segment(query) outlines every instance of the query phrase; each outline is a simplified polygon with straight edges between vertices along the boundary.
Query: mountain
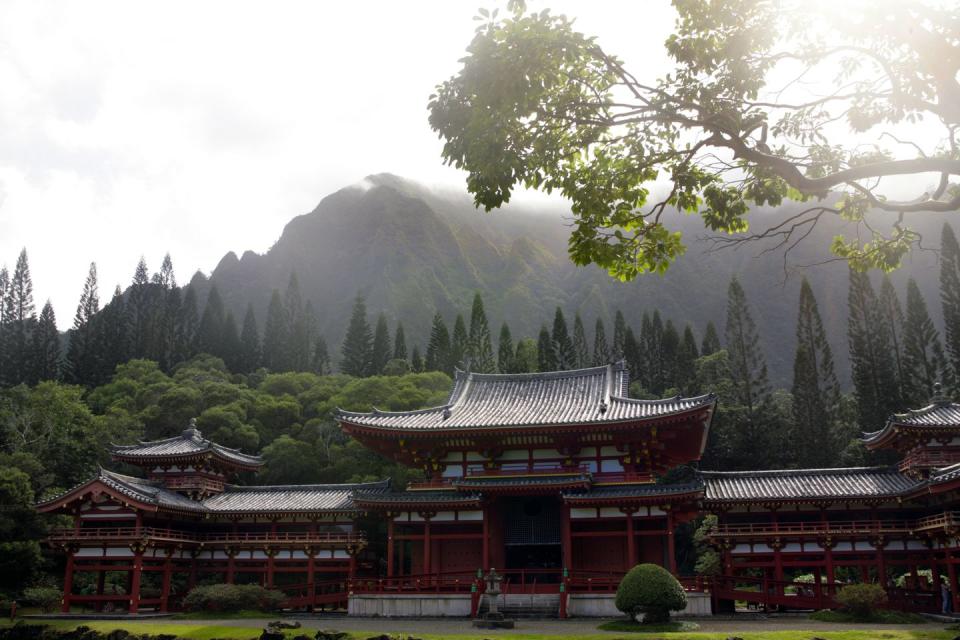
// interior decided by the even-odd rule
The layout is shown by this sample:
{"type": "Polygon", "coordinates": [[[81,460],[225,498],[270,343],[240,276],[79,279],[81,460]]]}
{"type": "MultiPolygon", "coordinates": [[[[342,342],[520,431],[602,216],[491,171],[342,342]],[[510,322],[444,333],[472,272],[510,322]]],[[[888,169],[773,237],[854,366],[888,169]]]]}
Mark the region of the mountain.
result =
{"type": "MultiPolygon", "coordinates": [[[[240,257],[228,252],[208,277],[198,273],[190,282],[203,302],[211,283],[216,283],[226,305],[241,319],[247,303],[252,301],[261,330],[272,290],[285,288],[292,272],[297,274],[304,300],[312,300],[322,330],[336,359],[355,295],[364,295],[371,318],[384,311],[392,327],[402,319],[409,346],[425,346],[432,317],[438,309],[451,324],[459,311],[467,318],[474,291],[482,292],[494,337],[505,318],[515,337],[535,336],[541,324],[552,322],[554,308],[561,305],[571,323],[574,312],[580,311],[589,333],[598,314],[604,318],[611,337],[613,315],[618,307],[638,330],[642,312],[657,309],[681,328],[689,321],[699,338],[710,319],[722,334],[725,322],[727,286],[732,275],[740,277],[762,336],[773,382],[788,386],[792,371],[796,309],[801,273],[812,282],[843,380],[847,379],[846,300],[848,279],[845,264],[829,260],[829,239],[844,230],[842,221],[826,218],[788,257],[791,264],[827,263],[802,269],[785,278],[783,251],[760,254],[765,245],[752,244],[717,250],[697,217],[673,214],[666,224],[683,232],[689,250],[664,276],[648,275],[629,283],[617,282],[597,267],[575,267],[566,255],[569,217],[557,205],[538,207],[513,205],[490,213],[476,210],[466,193],[438,192],[393,175],[380,173],[325,197],[313,211],[290,220],[277,242],[263,255],[247,251],[240,257]]],[[[916,277],[932,311],[939,311],[936,254],[918,251],[893,277],[902,293],[908,275],[916,277]]],[[[928,216],[912,221],[925,238],[924,246],[938,246],[942,217],[928,216]]],[[[760,229],[777,215],[781,220],[785,210],[755,210],[749,218],[760,229]]],[[[797,204],[785,209],[800,211],[797,204]]]]}

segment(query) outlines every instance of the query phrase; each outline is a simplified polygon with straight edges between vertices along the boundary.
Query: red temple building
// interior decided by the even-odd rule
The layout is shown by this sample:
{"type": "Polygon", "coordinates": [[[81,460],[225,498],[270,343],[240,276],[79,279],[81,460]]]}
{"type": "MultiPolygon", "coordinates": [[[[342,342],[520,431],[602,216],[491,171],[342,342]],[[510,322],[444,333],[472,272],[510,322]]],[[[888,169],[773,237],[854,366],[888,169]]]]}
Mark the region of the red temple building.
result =
{"type": "Polygon", "coordinates": [[[914,610],[939,609],[939,582],[948,580],[956,600],[960,493],[960,406],[937,396],[927,408],[892,417],[880,431],[864,435],[867,448],[896,450],[902,461],[895,467],[729,472],[693,470],[703,453],[717,400],[714,396],[641,400],[628,398],[629,373],[621,363],[581,370],[530,374],[483,374],[458,372],[449,398],[443,406],[409,412],[336,412],[343,431],[374,451],[424,473],[426,480],[400,488],[387,483],[289,486],[248,486],[235,483],[256,471],[262,460],[208,441],[192,426],[176,438],[113,448],[114,460],[141,467],[143,478],[102,471],[89,481],[37,506],[43,512],[71,515],[74,526],[52,532],[50,543],[67,554],[63,608],[173,611],[192,585],[214,582],[258,583],[285,591],[291,608],[347,607],[353,615],[475,615],[482,605],[480,573],[494,566],[504,577],[505,604],[559,616],[616,615],[612,597],[622,575],[638,562],[658,563],[679,575],[677,533],[707,514],[717,516],[708,538],[720,554],[720,576],[681,578],[688,591],[688,615],[731,609],[736,599],[771,608],[832,607],[837,588],[851,581],[879,582],[890,590],[892,603],[914,610]],[[122,589],[106,588],[106,574],[126,576],[122,589]],[[685,466],[687,474],[667,473],[685,466]]]}

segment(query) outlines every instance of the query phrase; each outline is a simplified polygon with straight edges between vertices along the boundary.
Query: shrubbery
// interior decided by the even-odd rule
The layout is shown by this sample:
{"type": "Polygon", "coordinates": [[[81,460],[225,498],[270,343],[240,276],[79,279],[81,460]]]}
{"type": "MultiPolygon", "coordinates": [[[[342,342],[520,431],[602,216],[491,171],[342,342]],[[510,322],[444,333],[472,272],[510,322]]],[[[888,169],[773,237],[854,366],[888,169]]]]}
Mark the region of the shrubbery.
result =
{"type": "Polygon", "coordinates": [[[644,623],[661,623],[669,620],[670,612],[684,609],[686,605],[686,598],[683,588],[673,575],[661,566],[653,564],[642,564],[634,567],[623,577],[616,594],[615,606],[633,619],[642,614],[644,623]]]}
{"type": "Polygon", "coordinates": [[[235,612],[247,610],[272,611],[278,609],[286,598],[284,594],[278,591],[264,588],[258,585],[240,585],[217,584],[215,585],[194,587],[183,600],[183,607],[189,611],[235,612]]]}
{"type": "Polygon", "coordinates": [[[55,610],[62,600],[62,593],[59,589],[48,587],[32,587],[23,590],[23,598],[26,603],[39,607],[45,614],[55,610]]]}
{"type": "Polygon", "coordinates": [[[854,584],[842,588],[836,596],[836,600],[845,610],[858,619],[870,619],[876,616],[881,607],[885,604],[887,597],[886,591],[878,584],[854,584]]]}

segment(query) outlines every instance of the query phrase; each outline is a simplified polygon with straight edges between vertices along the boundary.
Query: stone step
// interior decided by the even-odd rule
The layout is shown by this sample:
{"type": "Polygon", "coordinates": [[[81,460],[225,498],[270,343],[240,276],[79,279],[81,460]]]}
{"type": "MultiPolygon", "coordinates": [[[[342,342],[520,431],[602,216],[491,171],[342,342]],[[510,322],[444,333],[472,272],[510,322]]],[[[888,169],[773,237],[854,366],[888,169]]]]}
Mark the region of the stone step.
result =
{"type": "MultiPolygon", "coordinates": [[[[506,594],[498,597],[498,608],[507,618],[557,618],[559,614],[559,608],[560,598],[559,594],[506,594]]],[[[487,611],[486,597],[481,601],[480,612],[482,613],[487,611]]]]}

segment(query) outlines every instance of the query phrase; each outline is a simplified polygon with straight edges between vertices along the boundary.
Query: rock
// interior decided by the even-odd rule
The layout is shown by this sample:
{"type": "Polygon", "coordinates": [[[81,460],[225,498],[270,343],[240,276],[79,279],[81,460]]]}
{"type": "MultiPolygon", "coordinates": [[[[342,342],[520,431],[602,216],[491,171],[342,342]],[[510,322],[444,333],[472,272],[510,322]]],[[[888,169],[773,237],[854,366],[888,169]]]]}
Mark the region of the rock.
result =
{"type": "Polygon", "coordinates": [[[283,632],[273,630],[269,627],[264,630],[258,640],[285,640],[285,636],[283,632]]]}
{"type": "Polygon", "coordinates": [[[273,627],[279,629],[298,629],[301,627],[301,623],[298,621],[290,621],[276,620],[278,621],[273,621],[267,624],[267,627],[273,627]]]}
{"type": "Polygon", "coordinates": [[[365,640],[392,640],[390,636],[386,634],[381,634],[379,635],[370,637],[365,640]]]}
{"type": "Polygon", "coordinates": [[[316,631],[315,640],[348,640],[350,634],[331,629],[329,629],[316,631]]]}
{"type": "Polygon", "coordinates": [[[311,637],[303,634],[294,637],[293,640],[312,640],[311,637]]]}
{"type": "Polygon", "coordinates": [[[123,629],[116,629],[106,634],[106,640],[127,640],[131,634],[127,631],[123,629]]]}

